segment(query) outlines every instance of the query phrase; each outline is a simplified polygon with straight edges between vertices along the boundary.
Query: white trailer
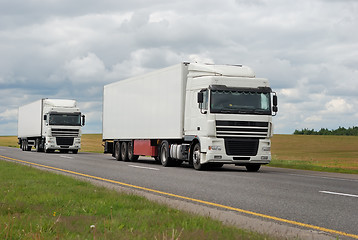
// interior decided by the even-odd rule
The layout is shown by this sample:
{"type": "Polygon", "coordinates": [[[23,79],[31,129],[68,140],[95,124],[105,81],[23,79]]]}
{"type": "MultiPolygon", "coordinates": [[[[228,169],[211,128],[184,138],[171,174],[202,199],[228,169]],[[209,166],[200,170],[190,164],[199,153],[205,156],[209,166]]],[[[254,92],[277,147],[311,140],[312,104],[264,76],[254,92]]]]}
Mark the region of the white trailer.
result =
{"type": "Polygon", "coordinates": [[[272,115],[277,113],[277,98],[266,79],[256,78],[254,73],[250,68],[240,65],[215,65],[191,63],[181,63],[176,65],[147,74],[120,81],[104,86],[103,105],[103,139],[106,153],[111,153],[118,160],[135,160],[141,155],[152,156],[164,166],[178,165],[185,161],[193,165],[195,169],[200,170],[208,166],[220,167],[224,164],[232,164],[244,166],[250,171],[258,171],[261,165],[269,163],[271,159],[270,146],[270,138],[272,134],[272,115]]]}
{"type": "Polygon", "coordinates": [[[34,146],[37,152],[53,152],[56,150],[63,152],[71,151],[76,154],[81,147],[81,128],[85,123],[85,117],[80,111],[75,100],[57,99],[41,99],[18,108],[18,143],[23,151],[30,151],[34,146]]]}

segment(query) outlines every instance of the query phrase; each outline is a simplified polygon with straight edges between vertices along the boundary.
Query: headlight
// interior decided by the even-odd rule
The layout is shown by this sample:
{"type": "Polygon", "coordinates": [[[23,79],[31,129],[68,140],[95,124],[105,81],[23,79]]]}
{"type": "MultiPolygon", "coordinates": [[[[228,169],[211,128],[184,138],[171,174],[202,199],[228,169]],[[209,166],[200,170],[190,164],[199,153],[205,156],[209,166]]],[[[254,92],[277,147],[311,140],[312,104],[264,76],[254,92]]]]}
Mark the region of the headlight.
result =
{"type": "Polygon", "coordinates": [[[262,150],[265,151],[270,151],[272,149],[269,147],[263,147],[262,150]]]}

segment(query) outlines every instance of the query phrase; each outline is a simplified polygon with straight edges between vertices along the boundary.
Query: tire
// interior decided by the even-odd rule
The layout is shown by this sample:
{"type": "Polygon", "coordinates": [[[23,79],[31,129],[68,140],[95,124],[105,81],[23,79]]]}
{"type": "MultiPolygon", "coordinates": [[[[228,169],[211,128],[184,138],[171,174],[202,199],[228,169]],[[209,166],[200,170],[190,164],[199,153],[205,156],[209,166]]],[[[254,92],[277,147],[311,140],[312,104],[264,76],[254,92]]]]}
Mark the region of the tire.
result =
{"type": "Polygon", "coordinates": [[[256,172],[260,169],[261,165],[259,164],[249,164],[251,165],[247,165],[245,166],[248,172],[256,172]]]}
{"type": "Polygon", "coordinates": [[[196,143],[193,148],[191,159],[192,157],[192,160],[193,166],[195,170],[201,170],[205,169],[205,164],[201,164],[200,161],[201,150],[200,149],[200,143],[196,143]]]}
{"type": "Polygon", "coordinates": [[[122,160],[121,157],[121,153],[120,149],[121,151],[121,146],[119,141],[115,143],[114,154],[114,156],[117,161],[121,161],[122,160]]]}
{"type": "Polygon", "coordinates": [[[163,141],[160,148],[160,154],[159,156],[162,166],[167,167],[172,166],[172,162],[174,161],[170,158],[169,148],[169,144],[168,141],[163,141]]]}
{"type": "Polygon", "coordinates": [[[41,142],[40,143],[41,140],[37,138],[35,141],[35,146],[36,152],[41,152],[42,150],[40,146],[41,142]]]}
{"type": "Polygon", "coordinates": [[[28,146],[28,141],[26,140],[24,144],[24,151],[31,151],[32,146],[28,146]]]}
{"type": "Polygon", "coordinates": [[[76,150],[72,150],[73,155],[74,154],[77,154],[78,153],[78,149],[74,149],[76,150]]]}
{"type": "Polygon", "coordinates": [[[129,161],[128,156],[128,147],[127,142],[122,142],[121,145],[121,156],[122,160],[126,162],[129,161]]]}
{"type": "Polygon", "coordinates": [[[134,155],[133,152],[133,142],[131,141],[129,142],[128,143],[128,157],[129,161],[137,161],[139,157],[138,155],[134,155]]]}

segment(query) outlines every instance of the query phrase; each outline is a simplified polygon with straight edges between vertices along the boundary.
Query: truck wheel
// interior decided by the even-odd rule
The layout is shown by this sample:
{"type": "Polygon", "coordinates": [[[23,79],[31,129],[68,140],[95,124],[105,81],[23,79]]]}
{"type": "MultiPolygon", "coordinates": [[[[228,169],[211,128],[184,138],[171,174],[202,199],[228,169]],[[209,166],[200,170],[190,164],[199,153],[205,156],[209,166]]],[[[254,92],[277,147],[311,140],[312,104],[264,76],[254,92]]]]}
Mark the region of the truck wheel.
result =
{"type": "Polygon", "coordinates": [[[45,149],[45,152],[48,153],[54,153],[55,150],[51,149],[45,149]]]}
{"type": "Polygon", "coordinates": [[[72,150],[73,155],[74,154],[77,154],[78,153],[78,149],[74,149],[76,150],[72,150]]]}
{"type": "Polygon", "coordinates": [[[37,138],[35,141],[35,146],[36,152],[41,152],[42,150],[40,146],[41,142],[40,144],[40,139],[37,138]]]}
{"type": "Polygon", "coordinates": [[[128,160],[128,147],[127,142],[122,142],[121,145],[121,156],[122,160],[127,162],[128,160]]]}
{"type": "Polygon", "coordinates": [[[160,155],[159,155],[161,163],[164,167],[167,167],[172,165],[172,161],[174,161],[170,158],[169,149],[169,143],[167,141],[163,141],[160,148],[160,155]]]}
{"type": "Polygon", "coordinates": [[[129,161],[137,161],[139,157],[138,155],[133,155],[133,142],[131,141],[129,142],[128,143],[128,157],[129,161]]]}
{"type": "Polygon", "coordinates": [[[31,151],[32,146],[30,146],[28,145],[28,141],[26,140],[24,144],[24,151],[31,151]]]}
{"type": "Polygon", "coordinates": [[[247,165],[245,166],[248,172],[256,172],[260,169],[261,165],[259,164],[249,164],[251,165],[247,165]]]}
{"type": "Polygon", "coordinates": [[[121,146],[119,141],[115,143],[114,156],[117,161],[123,160],[121,158],[121,150],[120,152],[121,146]]]}
{"type": "Polygon", "coordinates": [[[196,143],[193,148],[192,155],[192,160],[194,169],[199,170],[203,170],[205,168],[205,164],[201,164],[200,161],[200,157],[201,153],[200,148],[200,143],[196,143]]]}

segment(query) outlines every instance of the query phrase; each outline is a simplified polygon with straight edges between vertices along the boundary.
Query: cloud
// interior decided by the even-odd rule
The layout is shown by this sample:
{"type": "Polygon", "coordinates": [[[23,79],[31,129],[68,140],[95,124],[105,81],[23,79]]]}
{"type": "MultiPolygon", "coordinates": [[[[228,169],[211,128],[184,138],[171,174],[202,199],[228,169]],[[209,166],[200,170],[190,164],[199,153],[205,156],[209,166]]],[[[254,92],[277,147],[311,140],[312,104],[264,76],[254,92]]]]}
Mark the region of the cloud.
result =
{"type": "Polygon", "coordinates": [[[335,98],[328,102],[325,106],[326,109],[322,112],[326,114],[332,114],[330,113],[337,114],[349,114],[353,112],[353,105],[350,104],[346,102],[347,101],[341,98],[335,98]]]}
{"type": "Polygon", "coordinates": [[[67,62],[66,62],[64,67],[66,74],[70,80],[77,84],[80,84],[85,82],[94,81],[98,81],[98,79],[102,77],[106,74],[106,70],[104,64],[96,55],[92,53],[88,53],[87,56],[83,57],[78,57],[67,62]]]}
{"type": "Polygon", "coordinates": [[[0,2],[0,49],[1,53],[0,70],[0,115],[2,119],[0,126],[0,135],[16,134],[16,120],[12,114],[21,105],[45,97],[67,98],[76,99],[88,115],[85,131],[101,133],[101,106],[103,85],[181,62],[190,61],[230,64],[243,64],[251,67],[258,77],[268,78],[273,89],[279,96],[279,113],[274,119],[276,133],[291,133],[298,128],[333,128],[356,125],[358,81],[358,32],[358,3],[354,1],[311,1],[275,0],[269,2],[265,0],[183,1],[144,0],[122,1],[109,0],[105,2],[78,0],[26,1],[15,0],[0,2]]]}

